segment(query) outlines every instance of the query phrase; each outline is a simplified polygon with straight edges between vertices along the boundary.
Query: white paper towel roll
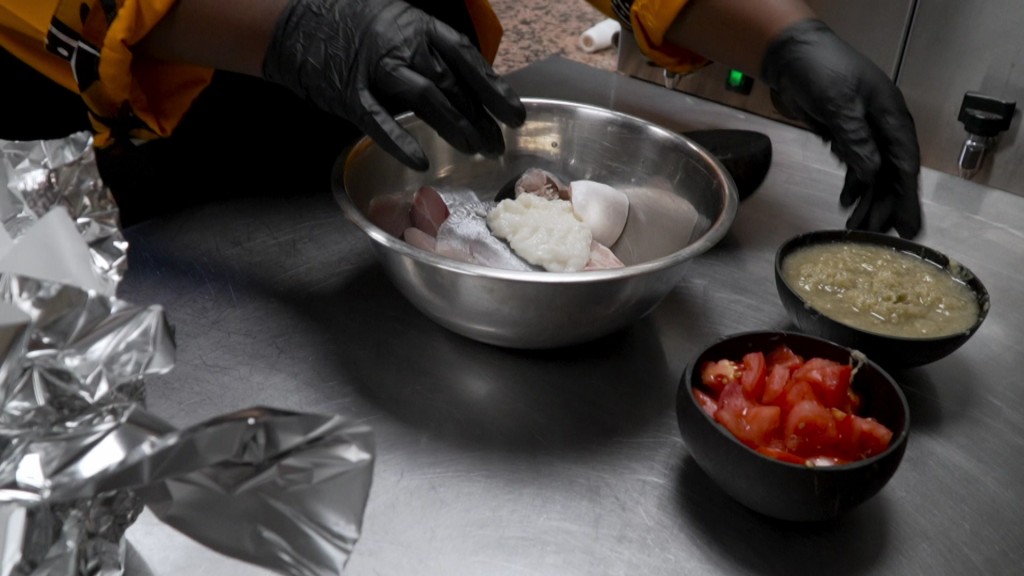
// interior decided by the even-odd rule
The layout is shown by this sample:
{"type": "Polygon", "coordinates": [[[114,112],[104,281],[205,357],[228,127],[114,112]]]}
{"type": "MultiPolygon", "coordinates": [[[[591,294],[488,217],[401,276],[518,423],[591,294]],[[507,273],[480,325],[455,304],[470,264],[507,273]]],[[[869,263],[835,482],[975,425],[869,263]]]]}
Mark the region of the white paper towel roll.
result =
{"type": "Polygon", "coordinates": [[[611,47],[617,43],[617,37],[620,32],[621,27],[618,21],[613,19],[607,19],[590,28],[580,35],[579,42],[579,46],[584,52],[591,53],[606,49],[611,47]]]}

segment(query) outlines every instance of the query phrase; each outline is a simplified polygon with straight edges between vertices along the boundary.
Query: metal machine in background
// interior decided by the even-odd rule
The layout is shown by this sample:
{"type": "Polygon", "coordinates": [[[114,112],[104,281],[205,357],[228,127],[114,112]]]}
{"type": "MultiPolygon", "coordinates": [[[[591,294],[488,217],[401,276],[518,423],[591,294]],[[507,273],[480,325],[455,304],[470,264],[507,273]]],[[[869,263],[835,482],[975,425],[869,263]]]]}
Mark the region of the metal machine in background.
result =
{"type": "MultiPolygon", "coordinates": [[[[924,166],[1024,196],[1024,138],[1020,137],[1020,117],[1015,104],[1024,97],[1024,36],[1018,33],[1024,26],[1024,4],[1017,0],[808,0],[809,6],[841,36],[877,63],[900,86],[916,123],[924,166]]],[[[748,73],[715,64],[685,76],[675,76],[647,61],[629,35],[623,35],[619,41],[618,70],[622,73],[766,117],[788,122],[773,106],[768,88],[748,73]]]]}

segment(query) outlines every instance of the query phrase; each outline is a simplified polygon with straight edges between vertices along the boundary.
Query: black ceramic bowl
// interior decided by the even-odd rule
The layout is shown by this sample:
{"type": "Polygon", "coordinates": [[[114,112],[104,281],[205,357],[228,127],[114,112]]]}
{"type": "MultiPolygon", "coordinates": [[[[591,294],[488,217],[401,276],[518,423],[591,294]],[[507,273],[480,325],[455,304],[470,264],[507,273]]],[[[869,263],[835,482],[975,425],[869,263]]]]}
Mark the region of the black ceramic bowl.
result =
{"type": "Polygon", "coordinates": [[[862,503],[878,493],[895,473],[904,455],[909,432],[909,408],[905,397],[896,381],[880,367],[868,358],[854,376],[852,387],[863,398],[859,415],[874,418],[894,432],[889,447],[878,455],[848,464],[814,467],[790,463],[763,455],[741,443],[700,406],[693,393],[694,387],[701,387],[701,367],[705,362],[726,359],[740,361],[745,353],[759,351],[767,353],[782,343],[806,359],[818,357],[845,363],[851,360],[852,350],[813,336],[789,332],[766,331],[741,333],[723,338],[699,353],[686,367],[677,396],[677,416],[682,438],[697,464],[730,496],[747,507],[767,516],[788,521],[820,521],[832,519],[862,503]]]}
{"type": "Polygon", "coordinates": [[[777,291],[787,312],[799,331],[818,336],[861,351],[874,361],[890,370],[916,367],[936,361],[950,354],[964,344],[980,327],[987,315],[990,305],[989,295],[983,284],[969,269],[940,252],[909,240],[884,234],[861,231],[837,230],[824,230],[800,234],[783,243],[777,251],[775,261],[775,275],[777,291]],[[806,302],[783,278],[782,265],[786,258],[798,249],[809,246],[837,242],[855,242],[891,248],[934,264],[971,289],[978,299],[979,313],[976,321],[969,329],[951,335],[931,338],[913,338],[885,335],[857,328],[828,317],[806,302]]]}

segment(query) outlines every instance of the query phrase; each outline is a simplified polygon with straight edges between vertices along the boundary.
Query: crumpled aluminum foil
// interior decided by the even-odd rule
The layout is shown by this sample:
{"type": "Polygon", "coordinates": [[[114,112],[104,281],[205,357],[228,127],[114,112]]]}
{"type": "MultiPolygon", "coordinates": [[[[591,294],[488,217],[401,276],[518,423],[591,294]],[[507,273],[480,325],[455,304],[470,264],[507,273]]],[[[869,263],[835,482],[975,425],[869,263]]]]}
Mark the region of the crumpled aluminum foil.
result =
{"type": "Polygon", "coordinates": [[[66,488],[68,475],[81,482],[120,460],[135,436],[121,426],[124,416],[143,406],[143,377],[168,371],[174,364],[174,340],[160,306],[141,307],[73,286],[6,273],[0,275],[0,455],[0,517],[4,517],[0,575],[111,575],[123,573],[124,532],[142,511],[142,498],[124,486],[100,493],[66,488]]]}
{"type": "Polygon", "coordinates": [[[338,416],[287,412],[264,407],[248,408],[179,430],[144,409],[145,377],[172,370],[175,350],[173,330],[160,306],[137,306],[113,296],[125,267],[126,244],[117,228],[117,212],[93,165],[90,139],[78,133],[62,141],[0,143],[0,213],[4,226],[0,231],[0,576],[116,576],[124,573],[125,533],[146,505],[161,520],[212,550],[289,575],[339,574],[358,539],[372,478],[374,450],[370,428],[350,424],[338,416]]]}
{"type": "Polygon", "coordinates": [[[108,295],[112,295],[126,268],[127,243],[120,231],[117,206],[109,190],[103,183],[96,164],[91,133],[79,132],[62,139],[39,141],[0,141],[0,212],[4,229],[15,240],[54,207],[63,206],[69,213],[90,250],[93,265],[106,284],[108,295]]]}
{"type": "Polygon", "coordinates": [[[369,427],[351,425],[339,416],[305,414],[255,407],[222,416],[187,429],[152,438],[129,454],[123,465],[97,487],[98,494],[119,486],[138,484],[145,503],[158,518],[215,551],[286,574],[316,576],[341,573],[359,536],[364,510],[372,479],[373,443],[369,427]]]}

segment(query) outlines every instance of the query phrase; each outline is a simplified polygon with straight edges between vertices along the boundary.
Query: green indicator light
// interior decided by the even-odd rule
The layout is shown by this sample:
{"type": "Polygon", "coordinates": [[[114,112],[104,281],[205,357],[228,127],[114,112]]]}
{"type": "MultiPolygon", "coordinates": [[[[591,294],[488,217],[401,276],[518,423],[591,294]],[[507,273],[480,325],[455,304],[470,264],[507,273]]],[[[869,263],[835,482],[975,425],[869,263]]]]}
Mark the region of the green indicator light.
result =
{"type": "Polygon", "coordinates": [[[743,84],[745,77],[744,73],[737,70],[730,70],[728,77],[728,84],[733,87],[739,87],[743,84]]]}

